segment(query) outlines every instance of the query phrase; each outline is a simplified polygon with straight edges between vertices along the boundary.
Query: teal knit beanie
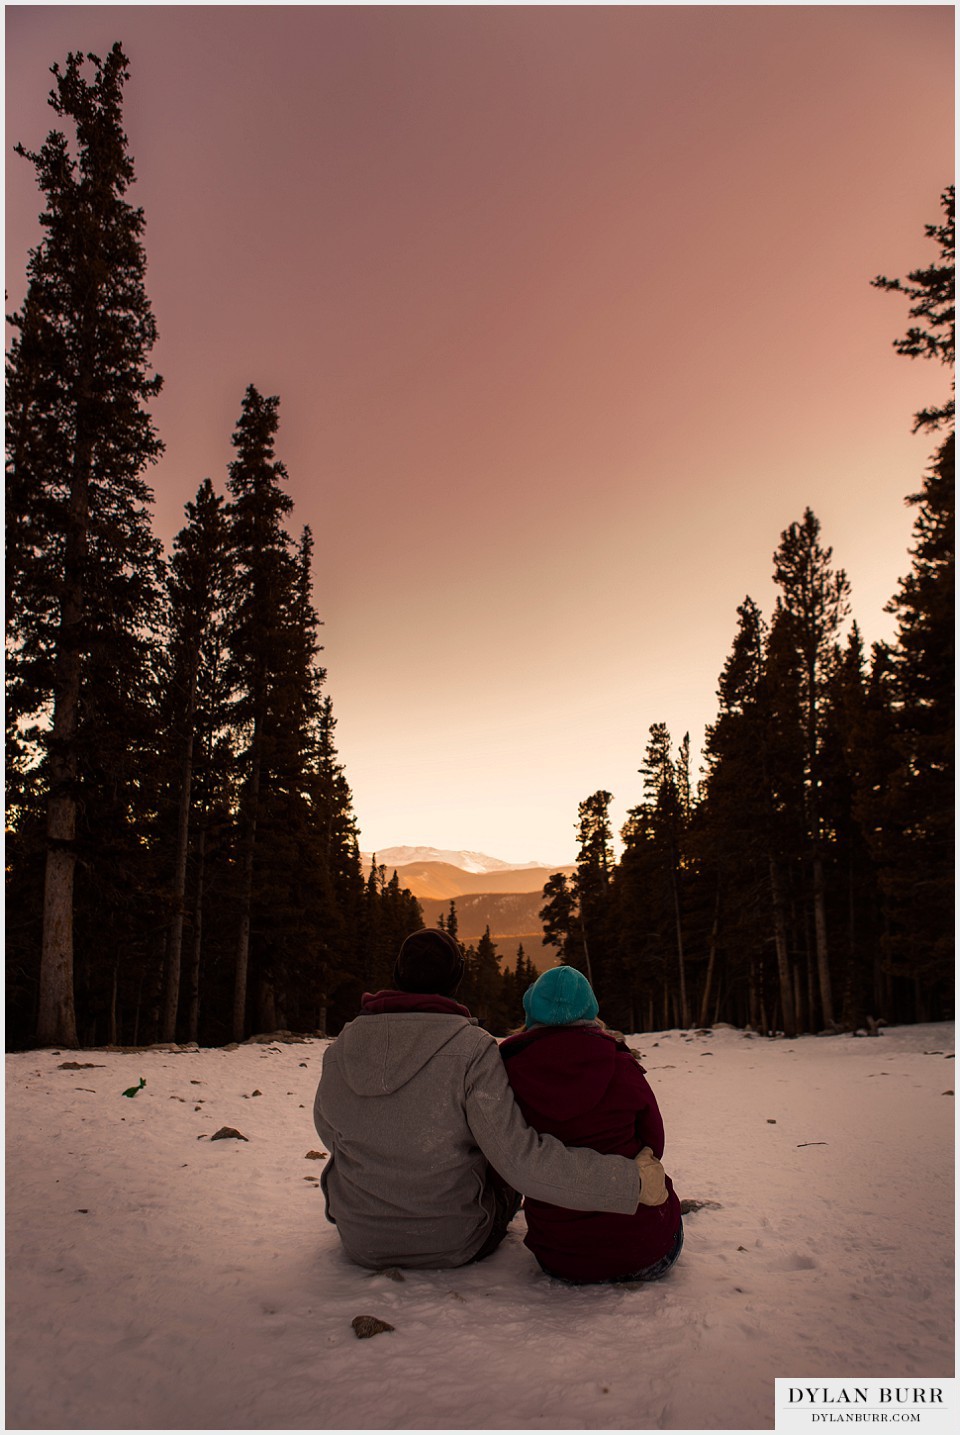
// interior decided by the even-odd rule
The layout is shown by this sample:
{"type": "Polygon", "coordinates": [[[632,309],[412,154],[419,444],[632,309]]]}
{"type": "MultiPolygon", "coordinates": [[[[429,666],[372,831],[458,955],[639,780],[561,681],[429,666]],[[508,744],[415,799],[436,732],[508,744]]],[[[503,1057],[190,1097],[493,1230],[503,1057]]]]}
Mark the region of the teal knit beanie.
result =
{"type": "Polygon", "coordinates": [[[543,973],[523,995],[523,1005],[528,1025],[562,1025],[579,1021],[591,1021],[597,1018],[599,1009],[593,990],[583,974],[571,966],[557,966],[543,973]]]}

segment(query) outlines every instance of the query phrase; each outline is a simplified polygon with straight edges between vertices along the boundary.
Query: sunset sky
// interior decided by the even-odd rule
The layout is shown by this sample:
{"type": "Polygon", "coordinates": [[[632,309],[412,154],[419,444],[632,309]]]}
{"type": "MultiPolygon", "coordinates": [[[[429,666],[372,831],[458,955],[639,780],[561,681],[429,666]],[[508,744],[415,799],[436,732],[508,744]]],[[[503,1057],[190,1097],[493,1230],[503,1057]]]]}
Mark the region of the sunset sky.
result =
{"type": "MultiPolygon", "coordinates": [[[[165,388],[153,411],[167,452],[153,473],[157,530],[168,544],[205,475],[223,489],[232,433],[248,383],[282,399],[278,455],[289,468],[294,528],[309,522],[316,538],[316,593],[341,756],[353,789],[364,851],[406,843],[475,849],[512,861],[572,862],[577,803],[600,787],[613,792],[617,824],[642,796],[640,768],[651,722],[700,744],[745,594],[772,611],[771,557],[782,530],[812,506],[853,588],[853,612],[868,642],[894,632],[884,606],[907,568],[913,514],[902,500],[917,488],[934,442],[910,432],[913,411],[947,394],[944,371],[896,356],[891,342],[908,327],[906,302],[869,287],[875,274],[901,275],[936,256],[923,231],[953,175],[953,6],[325,7],[7,6],[6,143],[37,147],[53,124],[48,66],[74,48],[103,54],[119,38],[131,62],[125,120],[147,222],[148,286],[161,336],[153,356],[165,388]]],[[[7,309],[19,307],[41,202],[30,165],[12,155],[7,162],[7,309]]]]}

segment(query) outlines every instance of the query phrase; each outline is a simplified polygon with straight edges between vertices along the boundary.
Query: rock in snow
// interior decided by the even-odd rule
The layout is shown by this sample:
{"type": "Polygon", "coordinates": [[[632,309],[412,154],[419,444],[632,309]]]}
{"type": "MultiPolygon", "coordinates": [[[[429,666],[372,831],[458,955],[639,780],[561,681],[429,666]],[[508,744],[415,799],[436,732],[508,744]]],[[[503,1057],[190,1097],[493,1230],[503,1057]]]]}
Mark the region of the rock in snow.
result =
{"type": "Polygon", "coordinates": [[[237,1139],[243,1141],[248,1141],[249,1139],[236,1129],[229,1126],[223,1126],[216,1131],[210,1138],[211,1141],[226,1139],[237,1139]]]}
{"type": "Polygon", "coordinates": [[[395,1327],[391,1324],[372,1316],[360,1315],[353,1318],[351,1324],[357,1339],[366,1339],[380,1333],[394,1331],[395,1327]]]}

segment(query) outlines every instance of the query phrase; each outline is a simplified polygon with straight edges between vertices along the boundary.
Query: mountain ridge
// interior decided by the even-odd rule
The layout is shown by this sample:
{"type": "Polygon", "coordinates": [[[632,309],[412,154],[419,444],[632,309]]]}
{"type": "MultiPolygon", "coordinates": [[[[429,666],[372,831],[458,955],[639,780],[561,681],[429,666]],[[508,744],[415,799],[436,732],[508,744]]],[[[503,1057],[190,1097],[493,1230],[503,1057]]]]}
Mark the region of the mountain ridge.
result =
{"type": "MultiPolygon", "coordinates": [[[[539,895],[551,875],[559,871],[571,876],[576,867],[547,867],[507,868],[490,872],[470,872],[447,863],[433,862],[421,862],[395,867],[383,863],[389,875],[395,869],[401,885],[409,889],[414,897],[446,900],[470,895],[511,893],[539,895]]],[[[370,872],[369,864],[364,864],[364,875],[370,872]]]]}
{"type": "Polygon", "coordinates": [[[425,924],[430,928],[447,915],[450,901],[456,901],[460,940],[467,943],[477,940],[488,927],[506,968],[515,964],[516,948],[520,943],[538,971],[554,964],[557,954],[552,946],[544,945],[539,912],[543,904],[542,890],[553,873],[575,874],[575,865],[546,866],[534,863],[516,866],[482,854],[421,847],[396,847],[376,854],[360,853],[365,877],[370,873],[373,855],[390,876],[396,870],[399,882],[420,902],[425,924]],[[470,868],[438,858],[474,859],[470,868]]]}
{"type": "Polygon", "coordinates": [[[545,864],[537,861],[514,863],[471,850],[451,850],[420,846],[396,846],[373,853],[361,852],[361,861],[368,869],[376,856],[377,863],[390,869],[428,862],[445,864],[473,874],[498,871],[518,871],[543,868],[545,864]]]}

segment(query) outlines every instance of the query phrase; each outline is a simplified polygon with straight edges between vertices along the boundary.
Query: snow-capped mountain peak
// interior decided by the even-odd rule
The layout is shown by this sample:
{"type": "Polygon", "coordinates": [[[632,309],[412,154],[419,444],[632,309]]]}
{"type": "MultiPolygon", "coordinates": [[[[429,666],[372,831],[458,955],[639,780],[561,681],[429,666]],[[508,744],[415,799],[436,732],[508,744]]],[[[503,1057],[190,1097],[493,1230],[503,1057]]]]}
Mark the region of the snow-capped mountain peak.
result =
{"type": "Polygon", "coordinates": [[[380,850],[375,853],[361,853],[361,860],[369,864],[375,855],[378,864],[390,868],[429,862],[445,863],[470,873],[481,873],[542,867],[540,862],[512,863],[472,851],[459,850],[453,851],[421,846],[398,846],[380,850]]]}

